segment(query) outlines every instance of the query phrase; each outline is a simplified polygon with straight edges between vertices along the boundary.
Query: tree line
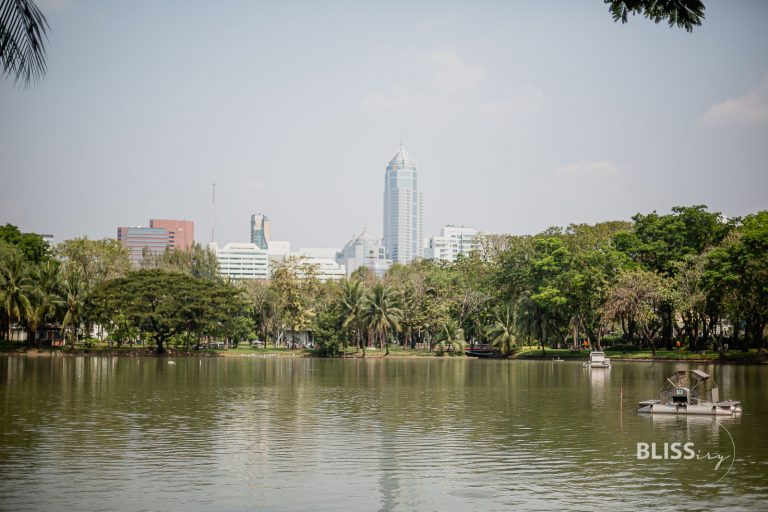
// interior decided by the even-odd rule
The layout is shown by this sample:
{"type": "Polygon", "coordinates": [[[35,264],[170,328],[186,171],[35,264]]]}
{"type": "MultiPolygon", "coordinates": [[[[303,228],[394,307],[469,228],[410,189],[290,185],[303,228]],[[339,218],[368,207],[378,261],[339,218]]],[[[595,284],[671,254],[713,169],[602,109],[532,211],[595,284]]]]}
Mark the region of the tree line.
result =
{"type": "Polygon", "coordinates": [[[28,344],[36,344],[38,330],[46,325],[58,327],[71,345],[99,330],[116,345],[140,338],[162,352],[169,344],[189,350],[211,340],[225,340],[231,345],[247,339],[286,347],[310,340],[321,355],[334,356],[351,347],[361,352],[374,345],[386,355],[390,346],[459,352],[468,344],[488,343],[507,355],[523,344],[547,347],[602,347],[608,343],[631,348],[685,347],[691,350],[763,348],[768,318],[768,212],[763,211],[741,218],[727,219],[701,205],[673,208],[670,214],[636,214],[629,223],[617,221],[552,228],[533,236],[483,235],[474,253],[453,263],[425,260],[391,267],[381,279],[364,266],[346,280],[321,282],[311,266],[293,258],[275,264],[269,281],[230,282],[218,275],[215,256],[201,246],[145,258],[140,270],[131,269],[126,250],[115,240],[70,239],[51,249],[36,235],[22,234],[10,224],[0,230],[0,323],[10,338],[12,325],[26,328],[28,344]]]}

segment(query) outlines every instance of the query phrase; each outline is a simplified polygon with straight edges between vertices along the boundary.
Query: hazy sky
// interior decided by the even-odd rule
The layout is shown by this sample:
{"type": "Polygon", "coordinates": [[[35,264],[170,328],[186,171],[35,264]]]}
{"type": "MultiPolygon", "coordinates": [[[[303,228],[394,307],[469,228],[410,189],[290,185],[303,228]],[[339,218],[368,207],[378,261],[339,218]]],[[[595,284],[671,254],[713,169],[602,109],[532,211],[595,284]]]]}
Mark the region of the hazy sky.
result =
{"type": "Polygon", "coordinates": [[[11,222],[25,231],[52,233],[57,241],[78,236],[115,237],[117,225],[147,225],[150,218],[194,219],[198,241],[210,242],[212,181],[216,183],[216,241],[249,241],[249,214],[262,211],[272,218],[273,239],[290,240],[293,246],[340,246],[364,226],[380,237],[385,166],[401,142],[419,163],[426,237],[445,224],[463,224],[490,232],[535,233],[551,225],[629,218],[636,212],[667,212],[674,205],[705,204],[732,217],[768,207],[768,1],[706,1],[706,21],[691,34],[634,16],[627,25],[614,24],[602,0],[547,2],[269,2],[113,1],[39,0],[50,24],[47,75],[39,86],[24,91],[7,80],[0,82],[0,223],[11,222]]]}

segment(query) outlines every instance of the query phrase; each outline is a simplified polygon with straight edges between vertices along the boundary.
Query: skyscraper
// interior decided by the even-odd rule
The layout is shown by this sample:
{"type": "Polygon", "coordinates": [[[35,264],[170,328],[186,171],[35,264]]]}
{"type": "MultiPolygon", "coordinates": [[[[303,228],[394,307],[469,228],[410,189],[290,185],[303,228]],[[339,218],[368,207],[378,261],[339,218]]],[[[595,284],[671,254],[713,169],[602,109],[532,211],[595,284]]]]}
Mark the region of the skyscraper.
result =
{"type": "Polygon", "coordinates": [[[265,215],[260,213],[258,214],[252,214],[251,219],[251,243],[255,244],[264,250],[267,250],[271,237],[271,220],[265,215]]]}
{"type": "Polygon", "coordinates": [[[415,259],[423,256],[423,216],[422,195],[418,189],[417,164],[401,144],[399,149],[390,160],[386,168],[384,200],[384,241],[387,257],[395,263],[408,263],[415,259]]]}

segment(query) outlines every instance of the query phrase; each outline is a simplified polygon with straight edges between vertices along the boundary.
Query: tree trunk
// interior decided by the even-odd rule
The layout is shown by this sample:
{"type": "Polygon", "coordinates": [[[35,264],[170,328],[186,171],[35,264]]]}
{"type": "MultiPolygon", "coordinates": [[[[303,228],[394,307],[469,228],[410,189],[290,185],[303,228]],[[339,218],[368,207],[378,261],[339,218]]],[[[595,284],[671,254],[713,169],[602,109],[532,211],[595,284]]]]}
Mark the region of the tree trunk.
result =
{"type": "Polygon", "coordinates": [[[672,350],[673,346],[673,312],[672,308],[666,306],[662,308],[662,340],[669,350],[672,350]]]}
{"type": "Polygon", "coordinates": [[[77,345],[78,339],[77,328],[75,327],[72,332],[71,338],[71,345],[70,347],[72,352],[75,352],[76,348],[76,343],[77,345]]]}
{"type": "Polygon", "coordinates": [[[577,322],[574,322],[572,334],[573,344],[574,350],[579,350],[580,348],[578,341],[578,327],[576,323],[577,322]]]}

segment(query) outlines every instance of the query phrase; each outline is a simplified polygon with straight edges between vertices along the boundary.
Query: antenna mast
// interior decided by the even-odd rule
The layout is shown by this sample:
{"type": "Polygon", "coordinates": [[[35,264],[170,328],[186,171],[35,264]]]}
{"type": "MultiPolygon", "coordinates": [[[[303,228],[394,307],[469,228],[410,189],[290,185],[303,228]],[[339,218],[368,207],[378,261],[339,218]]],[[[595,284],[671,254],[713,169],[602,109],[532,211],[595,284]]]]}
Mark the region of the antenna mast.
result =
{"type": "Polygon", "coordinates": [[[212,216],[211,237],[211,242],[212,244],[215,240],[215,183],[216,182],[212,183],[212,216]]]}

